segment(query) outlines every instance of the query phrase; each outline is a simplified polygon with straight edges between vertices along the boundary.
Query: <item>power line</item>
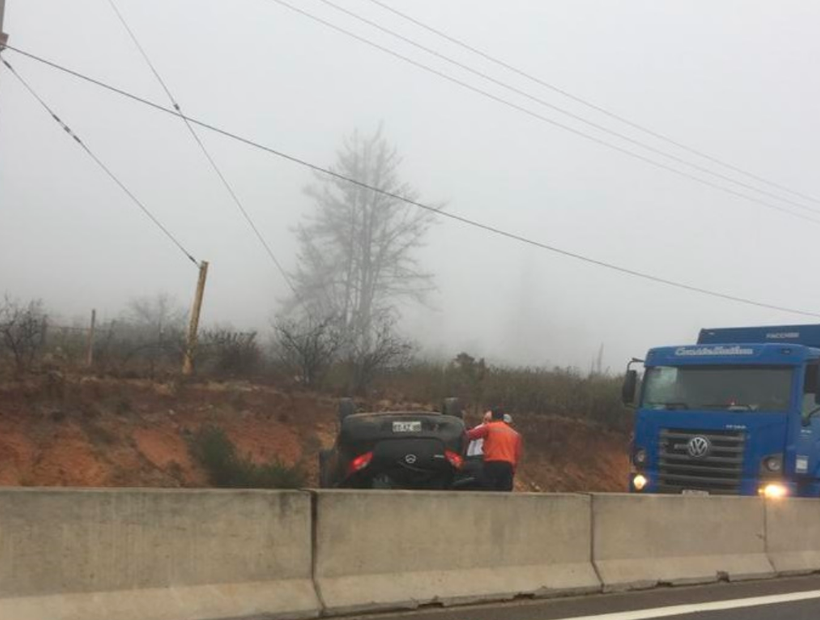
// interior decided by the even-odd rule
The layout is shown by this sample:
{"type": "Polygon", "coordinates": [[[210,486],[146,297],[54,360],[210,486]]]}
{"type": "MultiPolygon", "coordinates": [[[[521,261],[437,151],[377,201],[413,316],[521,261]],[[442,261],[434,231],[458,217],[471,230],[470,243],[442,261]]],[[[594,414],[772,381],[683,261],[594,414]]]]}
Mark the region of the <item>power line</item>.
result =
{"type": "Polygon", "coordinates": [[[92,151],[79,137],[48,105],[24,79],[8,62],[5,58],[0,58],[3,63],[25,88],[60,126],[94,161],[126,194],[147,217],[181,250],[190,261],[199,266],[198,262],[182,244],[148,209],[92,151]]]}
{"type": "Polygon", "coordinates": [[[133,31],[113,0],[108,0],[109,4],[158,82],[161,86],[175,110],[180,113],[180,116],[194,140],[227,191],[273,263],[291,290],[295,292],[294,286],[289,276],[254,222],[233,188],[187,118],[182,112],[181,107],[178,103],[133,31]]]}
{"type": "Polygon", "coordinates": [[[687,145],[667,136],[628,119],[603,107],[584,99],[499,59],[487,53],[388,5],[380,0],[368,0],[374,4],[452,43],[480,56],[489,61],[531,81],[547,88],[609,117],[656,138],[760,182],[813,202],[820,203],[819,199],[792,189],[782,184],[772,181],[687,145]]]}
{"type": "MultiPolygon", "coordinates": [[[[597,130],[666,158],[722,180],[726,181],[777,200],[780,200],[801,209],[820,214],[820,210],[809,207],[801,203],[736,179],[660,149],[600,124],[509,84],[422,44],[376,22],[364,17],[329,0],[318,0],[326,5],[376,29],[426,52],[455,66],[505,89],[535,102],[597,130]]],[[[271,0],[282,4],[286,4],[277,0],[271,0]]]]}
{"type": "MultiPolygon", "coordinates": [[[[434,207],[346,176],[327,168],[267,146],[203,121],[190,117],[186,117],[188,121],[195,125],[312,170],[405,203],[454,221],[531,246],[583,262],[642,279],[680,289],[747,305],[794,314],[813,317],[820,317],[820,313],[780,306],[720,292],[668,279],[617,265],[566,250],[544,243],[434,207]]],[[[164,113],[182,117],[181,112],[155,103],[128,92],[9,45],[9,48],[31,59],[164,113]]]]}
{"type": "MultiPolygon", "coordinates": [[[[795,212],[783,207],[718,184],[678,169],[569,126],[510,101],[401,54],[301,9],[289,4],[283,0],[269,0],[304,16],[329,28],[446,80],[539,120],[591,141],[682,177],[763,206],[815,224],[820,224],[820,220],[795,212]]],[[[804,205],[804,209],[812,210],[804,205]]]]}
{"type": "Polygon", "coordinates": [[[150,69],[154,76],[165,92],[168,98],[177,109],[178,107],[176,101],[167,85],[159,73],[145,50],[139,41],[123,15],[119,10],[114,0],[108,0],[109,5],[150,69]]]}

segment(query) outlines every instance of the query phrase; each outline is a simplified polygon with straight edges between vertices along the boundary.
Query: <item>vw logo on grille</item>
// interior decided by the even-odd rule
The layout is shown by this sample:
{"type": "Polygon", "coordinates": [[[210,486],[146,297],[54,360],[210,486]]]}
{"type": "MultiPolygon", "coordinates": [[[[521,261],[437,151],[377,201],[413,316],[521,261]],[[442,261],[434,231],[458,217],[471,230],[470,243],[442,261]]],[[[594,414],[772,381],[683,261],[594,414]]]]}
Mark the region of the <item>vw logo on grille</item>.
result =
{"type": "Polygon", "coordinates": [[[703,458],[709,454],[711,447],[710,441],[705,436],[695,436],[690,439],[686,446],[687,452],[691,458],[703,458]]]}
{"type": "Polygon", "coordinates": [[[417,459],[416,455],[412,454],[407,454],[404,458],[405,462],[410,465],[414,464],[417,460],[417,459]]]}

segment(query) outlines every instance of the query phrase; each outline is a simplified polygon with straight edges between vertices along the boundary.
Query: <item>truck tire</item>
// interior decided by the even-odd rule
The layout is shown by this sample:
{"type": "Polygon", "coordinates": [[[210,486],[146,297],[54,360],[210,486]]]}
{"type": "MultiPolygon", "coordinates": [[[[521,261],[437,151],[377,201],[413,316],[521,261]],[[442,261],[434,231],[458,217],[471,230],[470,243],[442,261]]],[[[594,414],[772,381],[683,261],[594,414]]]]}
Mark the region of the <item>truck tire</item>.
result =
{"type": "Polygon", "coordinates": [[[339,421],[341,422],[350,415],[355,414],[356,412],[356,405],[352,398],[343,398],[339,400],[338,411],[339,421]]]}
{"type": "Polygon", "coordinates": [[[463,419],[463,411],[459,398],[451,397],[444,400],[442,408],[442,414],[454,417],[459,419],[463,419]]]}

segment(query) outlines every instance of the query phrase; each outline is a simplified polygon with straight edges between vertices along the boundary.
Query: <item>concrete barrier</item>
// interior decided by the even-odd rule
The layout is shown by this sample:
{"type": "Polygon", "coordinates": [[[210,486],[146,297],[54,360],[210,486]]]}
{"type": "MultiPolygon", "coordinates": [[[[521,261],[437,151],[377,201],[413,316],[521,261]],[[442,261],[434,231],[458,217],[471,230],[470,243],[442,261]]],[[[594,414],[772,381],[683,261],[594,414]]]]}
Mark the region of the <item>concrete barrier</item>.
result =
{"type": "Polygon", "coordinates": [[[569,495],[415,492],[321,491],[316,493],[315,581],[321,598],[330,613],[415,607],[424,603],[437,602],[448,604],[509,599],[517,595],[543,596],[600,591],[600,585],[590,560],[591,537],[589,496],[569,495]]]}
{"type": "Polygon", "coordinates": [[[240,491],[86,490],[0,489],[0,618],[12,620],[199,620],[233,617],[298,618],[318,616],[319,606],[311,580],[311,510],[309,494],[296,492],[240,491]]]}
{"type": "Polygon", "coordinates": [[[767,500],[766,510],[767,549],[770,561],[777,573],[782,575],[795,574],[806,574],[820,570],[820,502],[816,499],[767,500]]]}
{"type": "Polygon", "coordinates": [[[593,531],[593,559],[606,591],[653,587],[659,584],[685,584],[714,582],[722,578],[733,580],[770,577],[775,574],[766,554],[765,539],[765,500],[753,497],[704,497],[661,495],[616,495],[594,495],[592,499],[593,531]]]}
{"type": "Polygon", "coordinates": [[[0,489],[0,618],[14,620],[213,620],[229,618],[295,619],[370,610],[412,608],[427,603],[453,604],[510,599],[518,595],[548,596],[741,579],[820,571],[820,504],[815,500],[765,501],[759,498],[646,495],[572,495],[355,491],[82,490],[0,489]]]}

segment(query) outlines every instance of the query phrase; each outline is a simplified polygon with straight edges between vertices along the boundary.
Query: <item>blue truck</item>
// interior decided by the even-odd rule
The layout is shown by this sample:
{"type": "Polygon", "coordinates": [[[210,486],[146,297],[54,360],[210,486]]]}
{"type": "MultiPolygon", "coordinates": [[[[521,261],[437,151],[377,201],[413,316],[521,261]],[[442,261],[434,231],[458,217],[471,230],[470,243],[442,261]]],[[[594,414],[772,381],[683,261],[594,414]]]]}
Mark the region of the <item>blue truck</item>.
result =
{"type": "Polygon", "coordinates": [[[623,389],[624,403],[636,406],[634,434],[631,449],[630,491],[640,493],[715,494],[820,497],[820,324],[765,327],[742,327],[701,330],[696,345],[651,348],[644,360],[633,359],[627,368],[623,389]],[[633,365],[644,364],[643,381],[633,365]]]}

